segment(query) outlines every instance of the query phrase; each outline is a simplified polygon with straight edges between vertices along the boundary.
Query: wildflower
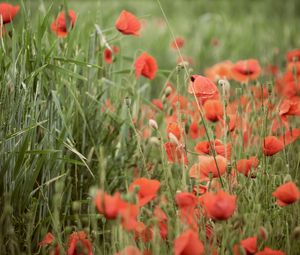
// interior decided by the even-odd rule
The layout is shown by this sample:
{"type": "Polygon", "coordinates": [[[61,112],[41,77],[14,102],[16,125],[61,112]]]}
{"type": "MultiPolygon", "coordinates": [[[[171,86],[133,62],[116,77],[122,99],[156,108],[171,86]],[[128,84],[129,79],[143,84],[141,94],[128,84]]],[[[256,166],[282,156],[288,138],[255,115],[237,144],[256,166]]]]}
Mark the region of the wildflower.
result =
{"type": "Polygon", "coordinates": [[[236,208],[236,196],[228,194],[222,190],[221,190],[216,193],[212,193],[210,192],[205,194],[203,198],[203,204],[205,209],[208,214],[209,217],[215,220],[225,220],[231,217],[233,214],[236,208]]]}
{"type": "Polygon", "coordinates": [[[141,28],[141,23],[134,14],[131,13],[125,10],[123,10],[120,14],[118,18],[115,23],[115,26],[118,31],[125,35],[133,35],[138,36],[141,28]]]}
{"type": "Polygon", "coordinates": [[[78,232],[74,232],[69,236],[68,245],[67,255],[74,255],[81,254],[85,254],[84,251],[87,252],[88,255],[92,255],[92,246],[91,242],[87,239],[87,235],[84,231],[80,231],[78,232]],[[81,249],[79,249],[80,248],[78,246],[79,244],[81,249]]]}
{"type": "Polygon", "coordinates": [[[282,150],[284,148],[284,144],[281,140],[274,136],[269,136],[265,138],[263,144],[263,151],[266,156],[271,156],[282,150]]]}
{"type": "Polygon", "coordinates": [[[174,41],[172,41],[170,47],[173,49],[182,48],[184,46],[185,42],[184,38],[180,37],[176,37],[174,41]]]}
{"type": "Polygon", "coordinates": [[[217,155],[214,160],[214,156],[199,156],[199,162],[193,165],[189,171],[189,176],[192,178],[197,178],[201,181],[209,181],[209,177],[211,174],[212,178],[218,178],[220,173],[221,177],[226,171],[227,164],[227,160],[223,156],[217,155]]]}
{"type": "Polygon", "coordinates": [[[187,157],[186,152],[182,146],[175,144],[171,142],[166,142],[164,145],[165,150],[167,155],[167,158],[170,163],[176,163],[174,162],[182,163],[182,160],[185,165],[189,164],[188,163],[188,161],[187,157]]]}
{"type": "Polygon", "coordinates": [[[248,159],[241,159],[236,161],[236,163],[237,171],[245,175],[245,176],[249,176],[248,175],[251,169],[256,169],[258,167],[259,161],[257,158],[258,157],[251,157],[248,159]]]}
{"type": "Polygon", "coordinates": [[[292,182],[287,182],[289,183],[286,183],[277,188],[272,194],[277,200],[278,205],[283,207],[288,205],[294,203],[300,199],[300,193],[296,185],[292,182]]]}
{"type": "Polygon", "coordinates": [[[1,3],[0,4],[0,16],[2,17],[2,21],[4,25],[5,24],[9,23],[14,19],[16,15],[19,11],[20,7],[19,5],[14,6],[5,2],[1,3]]]}
{"type": "Polygon", "coordinates": [[[179,141],[181,137],[181,130],[179,126],[176,122],[169,122],[167,126],[167,130],[166,130],[169,137],[170,132],[171,133],[177,138],[178,142],[179,141]]]}
{"type": "Polygon", "coordinates": [[[188,88],[188,93],[192,94],[192,96],[195,92],[196,97],[197,97],[203,102],[208,99],[216,99],[216,98],[218,95],[218,90],[216,85],[209,79],[203,76],[199,75],[195,75],[191,76],[191,81],[188,88]]]}
{"type": "Polygon", "coordinates": [[[258,78],[261,72],[261,68],[258,61],[254,59],[247,59],[249,60],[245,60],[239,61],[233,65],[231,70],[232,78],[237,81],[240,82],[249,82],[250,80],[254,80],[258,78]]]}
{"type": "MultiPolygon", "coordinates": [[[[65,12],[63,11],[61,12],[60,12],[57,18],[51,25],[51,29],[58,37],[63,38],[67,36],[68,34],[67,21],[66,22],[65,12]]],[[[76,18],[77,18],[75,13],[73,10],[69,10],[68,15],[71,28],[73,28],[75,24],[76,18]]]]}
{"type": "Polygon", "coordinates": [[[196,232],[192,230],[187,230],[174,240],[174,249],[175,255],[193,255],[195,254],[200,255],[204,254],[204,246],[201,240],[200,241],[196,232]]]}
{"type": "Polygon", "coordinates": [[[118,54],[119,50],[120,49],[116,46],[112,46],[112,50],[111,50],[107,48],[106,47],[103,53],[104,59],[104,60],[107,64],[111,64],[113,61],[113,56],[116,56],[118,54]]]}
{"type": "Polygon", "coordinates": [[[151,80],[155,78],[158,67],[156,62],[155,58],[150,55],[146,52],[143,52],[136,60],[134,65],[135,67],[135,75],[137,79],[142,75],[143,76],[151,80]]]}
{"type": "Polygon", "coordinates": [[[210,99],[211,100],[207,100],[204,104],[204,112],[206,119],[212,122],[215,122],[223,118],[223,107],[222,103],[218,100],[214,100],[210,99]]]}
{"type": "Polygon", "coordinates": [[[158,190],[159,190],[160,186],[160,182],[157,180],[152,180],[145,178],[139,178],[132,182],[129,187],[129,191],[133,191],[135,187],[139,187],[138,193],[137,193],[139,201],[139,205],[142,206],[143,206],[155,198],[156,198],[158,190]]]}
{"type": "Polygon", "coordinates": [[[95,201],[96,208],[98,209],[99,213],[104,215],[107,219],[116,219],[118,215],[119,211],[120,195],[118,192],[111,196],[100,190],[97,193],[94,201],[95,201]]]}
{"type": "Polygon", "coordinates": [[[293,49],[295,50],[291,50],[287,52],[286,57],[286,58],[288,62],[292,62],[297,61],[295,62],[300,62],[300,49],[293,49]]]}
{"type": "Polygon", "coordinates": [[[234,255],[241,255],[244,253],[241,253],[239,252],[240,248],[246,252],[243,254],[249,255],[254,254],[257,250],[257,237],[250,237],[245,239],[240,242],[240,245],[235,245],[233,249],[234,251],[234,255]]]}
{"type": "Polygon", "coordinates": [[[264,250],[259,252],[255,253],[255,255],[286,255],[285,253],[279,250],[274,250],[268,247],[265,247],[264,250]]]}

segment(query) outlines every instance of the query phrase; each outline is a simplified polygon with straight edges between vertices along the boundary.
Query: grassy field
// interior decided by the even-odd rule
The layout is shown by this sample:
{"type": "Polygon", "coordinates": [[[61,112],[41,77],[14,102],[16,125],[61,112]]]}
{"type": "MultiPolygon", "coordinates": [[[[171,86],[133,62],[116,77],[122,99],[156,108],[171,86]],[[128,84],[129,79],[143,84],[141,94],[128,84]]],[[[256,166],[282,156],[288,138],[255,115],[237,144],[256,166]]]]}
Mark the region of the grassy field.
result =
{"type": "MultiPolygon", "coordinates": [[[[92,244],[93,254],[114,254],[130,245],[153,254],[201,254],[180,252],[174,245],[174,240],[189,228],[197,233],[205,248],[205,254],[233,254],[233,247],[248,237],[257,237],[257,249],[246,254],[255,254],[267,247],[280,250],[289,255],[300,255],[300,204],[296,202],[284,207],[278,206],[272,194],[283,183],[291,181],[300,186],[300,143],[296,139],[273,156],[266,156],[262,149],[264,138],[271,135],[278,137],[299,127],[299,111],[288,118],[289,128],[282,127],[272,131],[273,121],[281,116],[278,110],[284,99],[292,100],[300,110],[299,90],[290,99],[277,92],[276,85],[287,69],[286,52],[300,47],[300,2],[296,0],[237,1],[179,0],[127,0],[69,1],[15,1],[8,3],[21,5],[13,22],[5,25],[6,31],[0,42],[0,220],[0,254],[49,254],[59,244],[61,254],[80,254],[79,250],[70,253],[69,235],[77,231],[84,231],[92,244]],[[251,58],[258,59],[263,71],[268,64],[279,68],[277,76],[264,71],[257,79],[244,83],[230,80],[230,98],[221,97],[222,106],[235,110],[239,121],[233,132],[216,135],[222,121],[213,122],[203,117],[203,105],[195,102],[196,95],[188,93],[189,79],[192,74],[204,75],[205,69],[224,60],[238,61],[251,58]],[[121,193],[122,200],[136,204],[139,190],[130,186],[134,180],[143,177],[157,180],[161,183],[156,197],[140,209],[137,217],[140,228],[128,231],[121,223],[123,215],[111,221],[96,209],[94,200],[97,190],[104,190],[108,194],[121,193]],[[181,192],[193,193],[193,187],[206,184],[209,191],[222,189],[229,194],[235,195],[237,200],[234,214],[226,220],[217,221],[202,211],[201,196],[197,193],[197,207],[187,213],[194,219],[188,219],[175,197],[181,192]],[[218,138],[224,143],[230,142],[232,147],[231,158],[226,166],[226,173],[206,182],[189,176],[190,168],[199,160],[194,148],[199,141],[214,140],[218,138]],[[135,14],[142,22],[142,31],[139,37],[122,35],[115,27],[115,22],[122,10],[127,10],[135,14]],[[135,78],[134,63],[136,59],[144,50],[156,58],[158,69],[155,79],[135,78]],[[49,27],[60,12],[73,9],[78,19],[66,38],[57,38],[49,27]],[[183,146],[189,162],[170,163],[163,145],[170,140],[174,143],[183,146]],[[254,179],[236,171],[236,161],[254,156],[259,160],[254,179]],[[108,45],[120,48],[112,64],[104,63],[103,52],[108,45]],[[194,117],[204,132],[195,139],[191,138],[188,130],[194,117]],[[172,119],[181,131],[181,138],[170,138],[167,126],[172,119]],[[168,100],[166,88],[170,82],[181,99],[168,100]],[[170,43],[177,37],[184,37],[185,45],[180,49],[170,49],[170,43]],[[38,245],[50,231],[56,240],[45,248],[38,245]],[[182,55],[193,59],[189,65],[177,65],[177,58],[182,55]],[[165,223],[168,230],[165,240],[159,236],[159,223],[165,223]],[[161,220],[154,212],[155,207],[163,210],[167,220],[161,220]],[[266,99],[251,92],[253,87],[267,94],[266,99]],[[162,111],[151,102],[158,98],[163,104],[162,111]],[[158,129],[149,127],[149,118],[156,120],[158,129]],[[207,238],[207,228],[213,233],[213,238],[207,238]],[[247,146],[244,137],[246,132],[249,137],[247,146]],[[267,232],[267,237],[263,238],[262,232],[267,232]]],[[[226,113],[220,117],[228,124],[226,113]]],[[[217,150],[213,149],[212,155],[215,161],[217,150]]],[[[297,83],[300,75],[293,71],[297,83]]],[[[224,90],[218,85],[220,96],[224,90]]]]}

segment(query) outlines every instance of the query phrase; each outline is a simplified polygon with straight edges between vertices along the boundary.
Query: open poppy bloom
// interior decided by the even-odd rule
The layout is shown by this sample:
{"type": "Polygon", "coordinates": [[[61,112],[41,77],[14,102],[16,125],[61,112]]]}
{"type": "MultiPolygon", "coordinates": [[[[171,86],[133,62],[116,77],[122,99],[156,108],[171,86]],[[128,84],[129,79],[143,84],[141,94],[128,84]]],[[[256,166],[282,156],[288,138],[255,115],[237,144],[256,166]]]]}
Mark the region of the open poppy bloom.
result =
{"type": "Polygon", "coordinates": [[[251,169],[255,169],[257,168],[259,164],[259,159],[258,161],[257,157],[251,157],[248,159],[241,159],[236,161],[236,163],[237,171],[245,175],[246,176],[248,176],[251,169]]]}
{"type": "Polygon", "coordinates": [[[98,209],[99,213],[104,215],[107,219],[116,219],[118,215],[119,211],[120,195],[120,193],[116,193],[112,196],[111,196],[104,192],[100,190],[97,193],[94,201],[95,201],[96,208],[98,209]]]}
{"type": "Polygon", "coordinates": [[[282,207],[283,207],[296,202],[300,199],[300,193],[296,185],[292,182],[287,182],[289,183],[286,183],[277,188],[272,194],[277,200],[277,204],[282,207]]]}
{"type": "Polygon", "coordinates": [[[217,155],[215,158],[215,160],[213,156],[199,156],[199,162],[193,165],[189,171],[189,175],[190,177],[199,179],[201,181],[209,181],[210,174],[213,178],[218,178],[220,173],[221,177],[226,171],[227,164],[227,160],[223,156],[217,155]],[[215,161],[216,158],[216,163],[215,161]]]}
{"type": "Polygon", "coordinates": [[[240,242],[240,245],[235,245],[233,249],[234,253],[234,255],[241,255],[244,253],[240,253],[240,249],[244,250],[245,253],[243,254],[250,255],[255,254],[256,251],[257,253],[257,237],[250,237],[245,239],[240,242]]]}
{"type": "Polygon", "coordinates": [[[171,142],[166,142],[164,145],[165,150],[167,155],[168,162],[172,163],[176,163],[176,162],[180,164],[183,162],[186,166],[188,163],[188,161],[186,152],[182,146],[175,144],[171,142]]]}
{"type": "Polygon", "coordinates": [[[271,156],[282,150],[284,148],[284,144],[281,140],[274,136],[269,136],[265,138],[263,144],[263,151],[266,156],[271,156]]]}
{"type": "Polygon", "coordinates": [[[259,252],[255,253],[255,255],[286,255],[285,253],[279,250],[274,250],[268,247],[265,247],[264,250],[259,252]]]}
{"type": "Polygon", "coordinates": [[[103,53],[104,59],[104,60],[107,64],[111,64],[113,61],[113,57],[117,55],[119,51],[119,48],[116,46],[112,46],[112,50],[111,50],[107,48],[106,47],[103,53]]]}
{"type": "Polygon", "coordinates": [[[207,77],[213,81],[218,81],[216,80],[223,79],[230,80],[231,78],[231,69],[233,65],[231,61],[227,60],[228,61],[225,61],[218,63],[211,67],[206,69],[205,72],[206,77],[207,77]]]}
{"type": "Polygon", "coordinates": [[[197,204],[198,200],[196,196],[192,193],[186,192],[181,192],[176,194],[175,199],[176,205],[181,209],[195,208],[197,204]]]}
{"type": "Polygon", "coordinates": [[[210,192],[203,195],[203,204],[206,211],[209,217],[215,220],[226,220],[232,216],[236,208],[236,196],[228,194],[222,190],[221,190],[216,193],[212,193],[210,192]]]}
{"type": "Polygon", "coordinates": [[[187,230],[174,240],[174,249],[175,255],[200,255],[204,254],[204,246],[201,240],[200,241],[196,232],[192,230],[187,230]]]}
{"type": "Polygon", "coordinates": [[[293,49],[295,50],[291,50],[287,52],[286,57],[287,61],[290,62],[300,62],[300,49],[293,49]]]}
{"type": "Polygon", "coordinates": [[[16,15],[19,11],[20,7],[19,5],[14,6],[10,4],[3,2],[5,3],[0,3],[0,16],[2,17],[2,21],[4,25],[5,24],[9,23],[14,19],[16,15]]]}
{"type": "Polygon", "coordinates": [[[135,69],[135,75],[137,79],[142,75],[143,76],[151,80],[155,78],[158,67],[156,62],[155,58],[150,55],[146,52],[143,52],[136,60],[134,65],[135,69]]]}
{"type": "Polygon", "coordinates": [[[181,131],[179,125],[175,122],[169,122],[167,126],[167,130],[166,131],[169,137],[169,133],[172,133],[177,139],[179,141],[181,137],[181,131]]]}
{"type": "Polygon", "coordinates": [[[137,193],[139,201],[139,205],[142,206],[143,206],[155,198],[156,198],[158,190],[159,190],[160,186],[160,182],[156,180],[152,180],[145,178],[139,178],[130,184],[129,189],[131,192],[136,188],[134,187],[139,187],[138,193],[137,193]]]}
{"type": "Polygon", "coordinates": [[[81,231],[77,232],[73,232],[69,237],[68,243],[68,247],[67,254],[70,255],[85,254],[90,255],[94,254],[92,252],[92,246],[91,242],[87,239],[87,235],[84,231],[81,231]]]}
{"type": "Polygon", "coordinates": [[[118,18],[115,23],[115,26],[118,31],[125,35],[133,35],[138,36],[141,27],[141,23],[134,14],[131,13],[125,10],[123,10],[120,14],[118,18]]]}
{"type": "MultiPolygon", "coordinates": [[[[49,246],[47,245],[52,245],[54,243],[55,239],[55,238],[51,232],[48,232],[45,236],[43,240],[40,242],[39,242],[38,246],[40,247],[49,246]]],[[[61,253],[60,254],[60,249],[59,245],[56,245],[55,248],[54,248],[50,250],[50,254],[56,255],[60,255],[61,253]]]]}
{"type": "Polygon", "coordinates": [[[195,92],[196,97],[197,97],[203,102],[208,99],[216,99],[218,96],[218,90],[216,85],[209,79],[203,76],[199,75],[193,75],[192,74],[191,79],[188,89],[188,93],[192,94],[193,96],[195,92]]]}
{"type": "MultiPolygon", "coordinates": [[[[57,18],[51,25],[51,30],[58,36],[56,37],[62,38],[66,37],[68,34],[68,30],[67,23],[64,10],[61,12],[60,12],[57,18]]],[[[68,14],[69,18],[70,29],[71,28],[73,28],[75,24],[76,18],[77,18],[75,13],[73,10],[69,10],[68,14]]]]}
{"type": "Polygon", "coordinates": [[[237,81],[240,82],[248,82],[252,80],[254,80],[258,78],[261,72],[261,68],[258,61],[254,59],[250,59],[246,60],[238,61],[238,62],[234,64],[231,70],[232,78],[237,81]]]}
{"type": "Polygon", "coordinates": [[[223,118],[223,106],[220,100],[210,99],[206,101],[205,102],[203,108],[204,108],[204,112],[206,119],[212,122],[216,122],[223,118]]]}

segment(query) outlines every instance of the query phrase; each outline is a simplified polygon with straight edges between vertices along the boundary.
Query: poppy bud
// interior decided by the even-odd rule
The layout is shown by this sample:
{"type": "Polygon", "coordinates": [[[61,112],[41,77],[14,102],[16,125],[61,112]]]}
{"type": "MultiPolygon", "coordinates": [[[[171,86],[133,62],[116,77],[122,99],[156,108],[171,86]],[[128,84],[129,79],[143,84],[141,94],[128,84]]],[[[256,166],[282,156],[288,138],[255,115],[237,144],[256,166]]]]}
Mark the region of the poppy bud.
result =
{"type": "Polygon", "coordinates": [[[156,137],[150,137],[149,139],[149,143],[153,145],[159,145],[160,143],[159,139],[156,137]]]}
{"type": "Polygon", "coordinates": [[[79,211],[81,207],[81,205],[79,201],[74,201],[72,204],[72,210],[75,212],[79,211]]]}
{"type": "Polygon", "coordinates": [[[166,86],[165,92],[165,96],[168,97],[172,92],[172,88],[168,86],[167,88],[166,86]]]}
{"type": "Polygon", "coordinates": [[[293,230],[293,234],[292,234],[294,239],[300,239],[300,226],[298,226],[293,230]]]}
{"type": "Polygon", "coordinates": [[[149,124],[153,129],[157,130],[158,129],[158,125],[156,121],[153,119],[149,119],[149,124]]]}
{"type": "Polygon", "coordinates": [[[179,145],[179,142],[177,138],[173,133],[169,133],[168,136],[170,140],[173,144],[179,145]]]}

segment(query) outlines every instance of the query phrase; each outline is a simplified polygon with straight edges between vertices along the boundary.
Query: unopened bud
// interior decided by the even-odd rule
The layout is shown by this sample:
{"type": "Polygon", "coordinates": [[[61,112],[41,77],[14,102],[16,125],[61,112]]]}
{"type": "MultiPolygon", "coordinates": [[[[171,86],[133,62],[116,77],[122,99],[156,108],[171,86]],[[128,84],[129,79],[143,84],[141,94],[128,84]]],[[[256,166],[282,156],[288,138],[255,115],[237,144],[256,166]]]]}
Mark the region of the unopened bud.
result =
{"type": "Polygon", "coordinates": [[[177,138],[174,134],[170,132],[168,135],[168,136],[170,140],[173,144],[179,145],[179,142],[177,138]]]}
{"type": "Polygon", "coordinates": [[[156,121],[153,119],[149,119],[149,124],[153,129],[157,130],[158,129],[158,125],[156,121]]]}
{"type": "Polygon", "coordinates": [[[165,92],[166,93],[164,93],[167,98],[172,92],[172,89],[169,85],[167,88],[166,86],[165,92]]]}
{"type": "Polygon", "coordinates": [[[300,239],[300,226],[297,226],[293,231],[293,238],[296,239],[300,239]]]}
{"type": "Polygon", "coordinates": [[[159,139],[156,137],[150,137],[149,139],[149,143],[153,145],[159,145],[160,143],[159,139]]]}

